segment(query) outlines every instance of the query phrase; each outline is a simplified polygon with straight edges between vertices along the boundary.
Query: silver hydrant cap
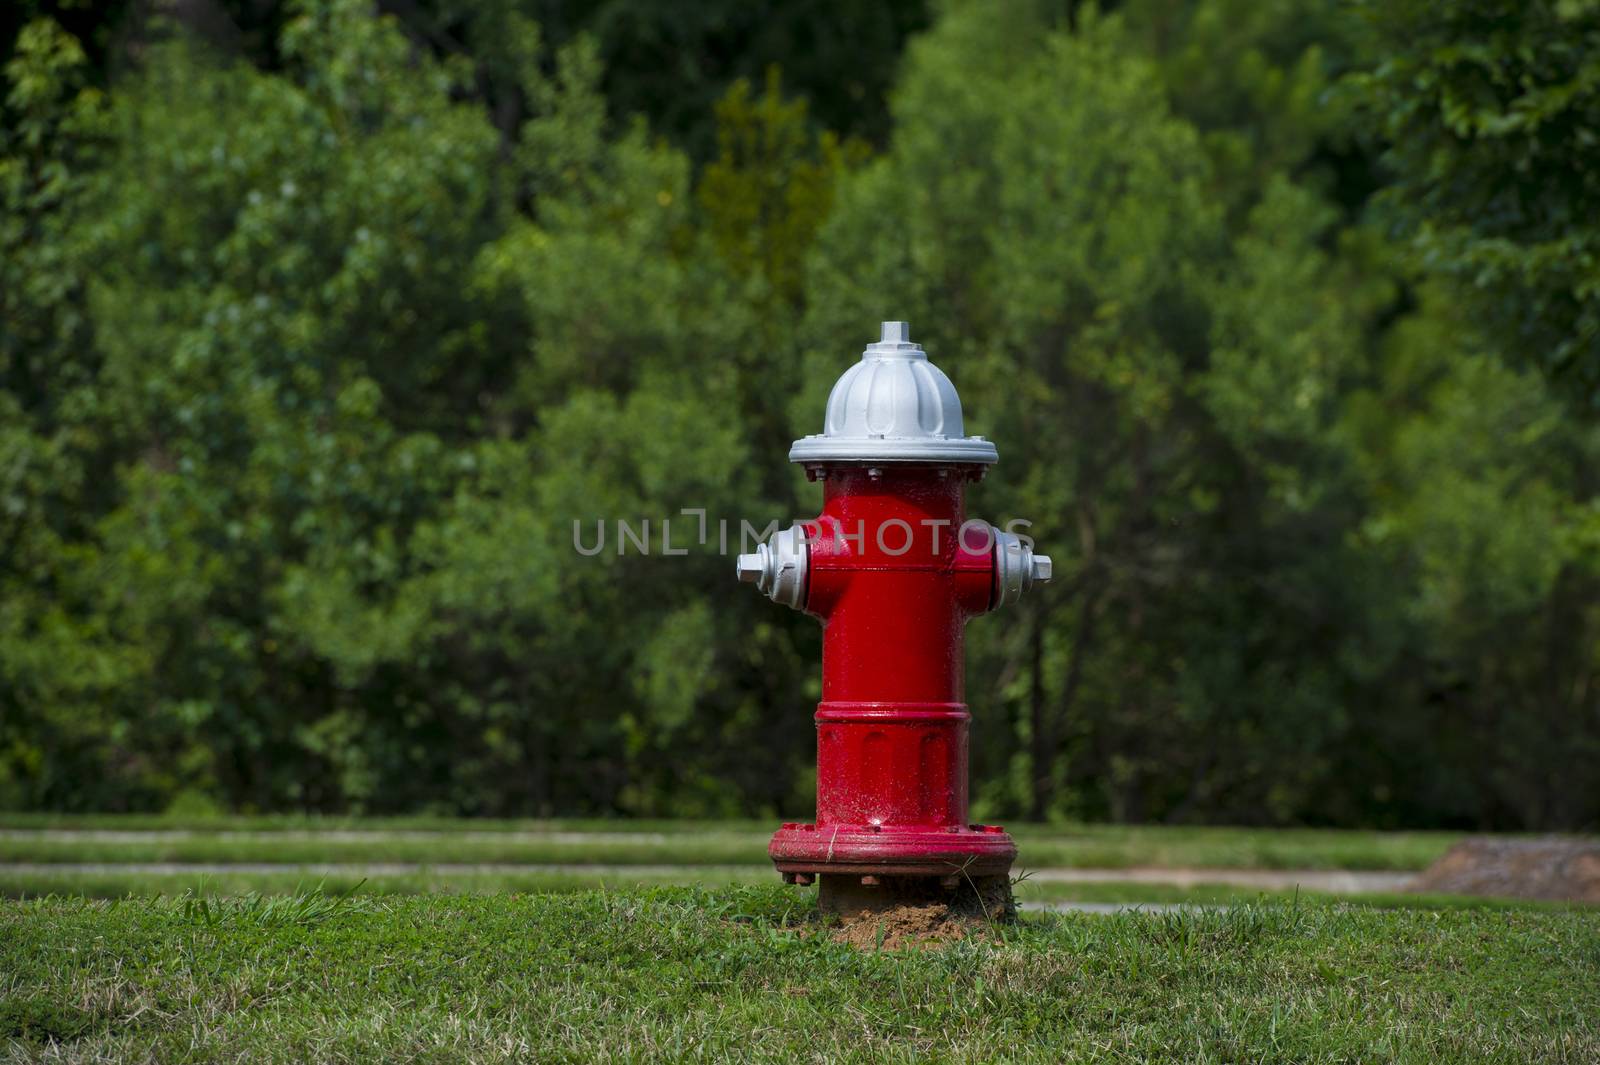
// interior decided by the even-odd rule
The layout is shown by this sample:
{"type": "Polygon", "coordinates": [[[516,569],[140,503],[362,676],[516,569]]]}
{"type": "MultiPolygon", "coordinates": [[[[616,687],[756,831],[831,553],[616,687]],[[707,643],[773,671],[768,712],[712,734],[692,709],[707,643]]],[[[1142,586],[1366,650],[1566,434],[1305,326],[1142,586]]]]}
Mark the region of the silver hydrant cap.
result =
{"type": "Polygon", "coordinates": [[[979,436],[965,436],[961,400],[950,380],[910,338],[909,322],[882,322],[880,340],[866,347],[860,360],[837,380],[828,400],[823,433],[795,440],[788,455],[791,462],[806,464],[832,462],[898,462],[994,464],[999,456],[993,443],[979,436]]]}

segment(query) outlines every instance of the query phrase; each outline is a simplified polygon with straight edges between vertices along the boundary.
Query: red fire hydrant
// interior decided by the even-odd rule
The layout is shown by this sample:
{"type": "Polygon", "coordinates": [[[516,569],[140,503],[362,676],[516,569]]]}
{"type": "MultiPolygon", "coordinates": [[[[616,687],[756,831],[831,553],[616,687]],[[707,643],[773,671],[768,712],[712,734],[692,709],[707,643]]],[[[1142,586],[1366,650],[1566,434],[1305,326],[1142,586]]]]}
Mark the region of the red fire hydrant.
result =
{"type": "Polygon", "coordinates": [[[824,908],[870,907],[875,895],[912,898],[1004,880],[1016,855],[1015,843],[1000,827],[968,824],[968,721],[964,695],[964,626],[969,619],[1014,601],[1032,584],[1050,580],[1051,562],[1022,537],[964,517],[965,488],[998,459],[993,443],[964,433],[960,400],[951,382],[910,339],[907,322],[885,322],[880,339],[836,383],[828,401],[824,432],[795,441],[788,457],[825,485],[822,515],[781,532],[737,560],[738,579],[754,583],[776,601],[819,617],[824,626],[822,701],[816,715],[818,735],[817,811],[815,824],[785,824],[773,837],[768,852],[786,881],[807,884],[820,875],[824,908]]]}

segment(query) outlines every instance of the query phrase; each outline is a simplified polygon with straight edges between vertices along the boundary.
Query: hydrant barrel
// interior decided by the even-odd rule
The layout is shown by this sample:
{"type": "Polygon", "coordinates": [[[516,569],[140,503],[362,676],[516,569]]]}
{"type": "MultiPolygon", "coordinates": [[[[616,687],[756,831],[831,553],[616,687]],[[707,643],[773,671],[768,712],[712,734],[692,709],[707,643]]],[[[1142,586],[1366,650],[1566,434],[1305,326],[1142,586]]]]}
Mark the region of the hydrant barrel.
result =
{"type": "Polygon", "coordinates": [[[947,469],[909,465],[878,470],[847,467],[829,470],[824,478],[825,501],[819,536],[812,545],[811,595],[806,609],[824,619],[823,700],[817,712],[819,750],[817,824],[960,827],[967,823],[967,710],[964,704],[963,629],[969,617],[988,610],[992,596],[992,564],[987,555],[961,547],[959,532],[963,519],[963,478],[947,469]],[[851,531],[884,530],[863,535],[856,544],[844,537],[851,531]]]}
{"type": "Polygon", "coordinates": [[[965,518],[965,491],[998,457],[991,441],[965,435],[961,404],[953,385],[911,338],[906,322],[884,322],[878,339],[836,383],[828,401],[823,433],[796,440],[789,456],[823,484],[824,500],[820,517],[784,531],[737,562],[737,573],[777,601],[813,614],[824,624],[822,700],[816,714],[818,741],[817,810],[814,823],[784,825],[773,838],[768,853],[785,877],[824,875],[938,877],[1004,875],[1017,854],[1013,841],[998,827],[968,824],[968,710],[964,700],[964,628],[969,619],[998,608],[1050,577],[1051,562],[1019,537],[965,518]]]}

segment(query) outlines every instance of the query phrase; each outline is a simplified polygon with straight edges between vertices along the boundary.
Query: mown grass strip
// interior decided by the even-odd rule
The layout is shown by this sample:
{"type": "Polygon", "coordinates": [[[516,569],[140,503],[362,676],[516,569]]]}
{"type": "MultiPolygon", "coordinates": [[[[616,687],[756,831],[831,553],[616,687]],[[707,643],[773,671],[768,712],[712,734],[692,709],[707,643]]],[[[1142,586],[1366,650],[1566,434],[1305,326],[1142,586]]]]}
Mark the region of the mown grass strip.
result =
{"type": "Polygon", "coordinates": [[[318,875],[295,869],[278,872],[222,872],[205,874],[137,872],[16,872],[0,866],[0,898],[23,899],[54,895],[104,899],[131,897],[177,896],[188,893],[214,897],[252,893],[290,894],[319,889],[337,893],[353,892],[358,886],[365,895],[463,893],[483,894],[614,890],[666,885],[699,885],[718,887],[733,884],[772,884],[778,878],[769,866],[681,868],[668,872],[646,868],[597,874],[581,874],[535,869],[506,874],[450,875],[433,871],[391,876],[318,875]]]}
{"type": "MultiPolygon", "coordinates": [[[[626,822],[342,821],[274,820],[246,819],[217,821],[93,818],[45,820],[15,816],[0,819],[0,862],[280,862],[288,864],[371,861],[652,864],[760,864],[772,826],[744,822],[626,822]],[[143,837],[140,825],[157,833],[143,837]]],[[[1015,826],[1014,830],[1025,866],[1116,868],[1145,865],[1277,869],[1415,870],[1425,867],[1460,837],[1453,834],[1110,826],[1015,826]]]]}
{"type": "Polygon", "coordinates": [[[754,864],[766,861],[766,838],[722,835],[673,837],[662,843],[630,839],[612,841],[604,835],[550,842],[524,837],[462,839],[443,832],[428,840],[407,836],[394,838],[322,839],[311,836],[280,837],[270,834],[131,839],[0,838],[0,862],[152,863],[275,863],[289,865],[328,863],[392,862],[471,864],[484,863],[536,865],[582,864],[709,865],[754,864]]]}

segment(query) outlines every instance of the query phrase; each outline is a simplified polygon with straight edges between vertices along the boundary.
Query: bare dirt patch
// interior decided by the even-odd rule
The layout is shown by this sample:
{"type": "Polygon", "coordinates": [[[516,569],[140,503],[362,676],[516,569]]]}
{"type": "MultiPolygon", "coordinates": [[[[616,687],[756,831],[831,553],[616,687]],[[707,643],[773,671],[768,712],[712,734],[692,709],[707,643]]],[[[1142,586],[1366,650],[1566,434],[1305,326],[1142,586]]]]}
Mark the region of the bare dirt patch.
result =
{"type": "Polygon", "coordinates": [[[987,929],[989,923],[983,919],[955,913],[946,905],[934,903],[908,903],[881,910],[866,911],[843,917],[832,933],[833,940],[867,950],[912,947],[922,948],[960,939],[987,929]]]}
{"type": "Polygon", "coordinates": [[[1553,837],[1537,839],[1506,840],[1473,837],[1456,844],[1411,883],[1411,890],[1419,892],[1493,896],[1600,904],[1600,840],[1553,837]]]}
{"type": "Polygon", "coordinates": [[[870,878],[864,886],[859,877],[825,877],[820,891],[822,912],[836,921],[831,931],[833,940],[865,949],[923,948],[990,932],[999,924],[1015,920],[1016,911],[1009,880],[1003,876],[964,878],[955,889],[943,888],[937,879],[901,877],[870,878]]]}

